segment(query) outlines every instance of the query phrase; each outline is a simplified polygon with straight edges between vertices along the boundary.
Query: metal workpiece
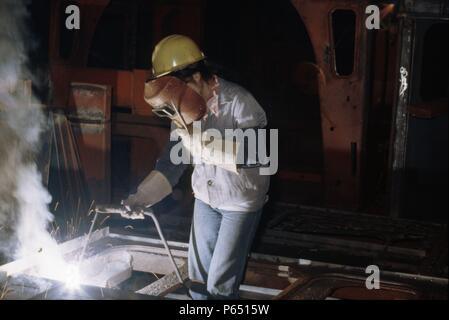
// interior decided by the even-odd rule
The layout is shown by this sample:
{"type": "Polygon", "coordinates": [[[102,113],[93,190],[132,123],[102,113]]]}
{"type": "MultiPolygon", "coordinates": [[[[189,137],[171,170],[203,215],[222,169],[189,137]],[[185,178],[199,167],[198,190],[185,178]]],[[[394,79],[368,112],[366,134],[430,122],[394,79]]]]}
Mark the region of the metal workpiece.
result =
{"type": "MultiPolygon", "coordinates": [[[[127,235],[104,228],[94,231],[91,235],[85,261],[88,265],[93,266],[92,277],[86,277],[79,290],[71,291],[58,281],[40,277],[32,272],[33,266],[26,261],[14,261],[0,267],[0,275],[3,271],[8,274],[8,283],[2,280],[0,286],[9,288],[4,299],[188,299],[180,284],[169,259],[162,240],[132,235],[127,235]],[[156,274],[161,279],[148,282],[138,275],[149,275],[156,274]],[[107,264],[115,264],[119,268],[108,268],[107,264]],[[128,289],[131,282],[135,284],[133,290],[128,289]],[[102,273],[102,284],[97,278],[102,273]],[[128,261],[128,267],[124,261],[128,261]]],[[[444,278],[425,276],[415,274],[386,271],[380,270],[380,291],[369,290],[365,287],[366,273],[364,268],[281,256],[251,253],[244,283],[240,286],[241,297],[247,299],[415,299],[446,298],[448,281],[444,278]]],[[[179,265],[182,278],[187,282],[187,243],[167,241],[175,262],[179,265]]],[[[86,240],[87,235],[61,244],[60,248],[66,257],[77,257],[86,240]]]]}
{"type": "Polygon", "coordinates": [[[167,255],[169,258],[179,282],[185,286],[185,283],[171,252],[157,218],[154,212],[151,208],[144,208],[137,210],[139,211],[134,211],[130,212],[122,206],[115,207],[111,206],[103,206],[99,205],[96,210],[95,209],[96,213],[111,214],[120,214],[121,216],[125,216],[128,214],[134,215],[138,217],[140,213],[141,214],[150,217],[153,221],[156,227],[159,236],[165,248],[167,255]]]}

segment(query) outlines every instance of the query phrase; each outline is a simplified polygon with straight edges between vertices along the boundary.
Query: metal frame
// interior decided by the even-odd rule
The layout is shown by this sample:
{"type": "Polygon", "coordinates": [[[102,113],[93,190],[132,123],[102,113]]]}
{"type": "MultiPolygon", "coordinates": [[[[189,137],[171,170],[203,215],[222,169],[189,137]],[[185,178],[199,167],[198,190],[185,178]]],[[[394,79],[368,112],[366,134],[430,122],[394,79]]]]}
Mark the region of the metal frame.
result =
{"type": "Polygon", "coordinates": [[[413,98],[412,93],[417,82],[414,79],[414,73],[421,71],[413,69],[418,62],[414,61],[420,57],[421,48],[416,47],[421,44],[420,39],[415,38],[420,35],[417,31],[417,20],[422,19],[429,19],[435,21],[445,21],[449,20],[449,6],[447,1],[433,0],[424,1],[404,0],[400,2],[398,15],[400,35],[399,38],[400,46],[398,54],[398,61],[396,73],[397,82],[395,104],[393,111],[391,134],[390,157],[390,216],[395,218],[400,217],[403,212],[404,200],[404,190],[407,149],[407,143],[410,107],[410,102],[413,98]],[[400,84],[404,76],[404,71],[407,71],[407,90],[401,94],[401,88],[400,84]]]}
{"type": "Polygon", "coordinates": [[[332,207],[355,208],[360,207],[362,180],[363,147],[366,116],[366,82],[368,71],[366,63],[369,53],[367,49],[368,43],[367,31],[363,26],[363,15],[368,1],[331,1],[319,0],[315,1],[297,0],[291,0],[305,24],[315,52],[317,67],[325,74],[326,81],[319,84],[319,89],[324,155],[324,172],[323,177],[325,189],[325,204],[332,207]],[[356,17],[356,22],[354,66],[353,73],[349,76],[341,77],[335,73],[331,47],[332,32],[329,14],[334,10],[342,7],[343,2],[346,10],[354,10],[356,17]]]}

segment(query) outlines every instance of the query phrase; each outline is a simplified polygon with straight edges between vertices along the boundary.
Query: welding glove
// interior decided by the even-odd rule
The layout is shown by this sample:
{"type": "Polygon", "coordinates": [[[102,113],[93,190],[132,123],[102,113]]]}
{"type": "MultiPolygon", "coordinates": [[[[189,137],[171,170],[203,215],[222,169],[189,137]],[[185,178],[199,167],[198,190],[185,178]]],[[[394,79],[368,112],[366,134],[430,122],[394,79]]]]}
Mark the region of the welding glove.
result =
{"type": "Polygon", "coordinates": [[[136,208],[143,208],[150,207],[157,203],[163,199],[167,196],[172,193],[172,189],[171,185],[165,176],[160,172],[154,169],[139,185],[135,194],[131,194],[128,198],[122,201],[122,205],[126,207],[128,211],[132,211],[136,208]]]}
{"type": "Polygon", "coordinates": [[[214,165],[221,168],[238,174],[237,165],[237,155],[239,144],[232,140],[227,140],[214,135],[212,131],[203,133],[205,141],[202,141],[201,134],[189,134],[188,130],[180,129],[176,129],[175,131],[177,135],[181,137],[183,145],[187,148],[194,158],[194,163],[202,162],[208,164],[214,165]]]}

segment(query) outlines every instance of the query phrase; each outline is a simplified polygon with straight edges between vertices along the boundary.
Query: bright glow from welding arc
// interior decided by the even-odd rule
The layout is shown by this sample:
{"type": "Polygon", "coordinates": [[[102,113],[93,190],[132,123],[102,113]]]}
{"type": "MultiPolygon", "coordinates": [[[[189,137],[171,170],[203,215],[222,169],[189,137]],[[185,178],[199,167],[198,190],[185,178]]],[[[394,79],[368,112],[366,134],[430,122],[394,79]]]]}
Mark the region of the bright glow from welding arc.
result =
{"type": "Polygon", "coordinates": [[[35,264],[35,268],[33,274],[36,276],[58,281],[63,283],[66,288],[70,291],[73,291],[79,289],[81,284],[81,275],[80,268],[78,264],[72,264],[64,260],[60,252],[53,251],[47,250],[45,248],[41,251],[44,254],[33,257],[32,260],[35,264]],[[45,253],[43,252],[48,251],[45,253]]]}
{"type": "Polygon", "coordinates": [[[67,272],[68,274],[65,280],[65,287],[71,291],[80,289],[80,274],[79,267],[74,265],[70,265],[72,266],[69,266],[67,272]]]}
{"type": "Polygon", "coordinates": [[[66,261],[58,251],[53,251],[48,248],[43,248],[41,253],[30,256],[26,259],[34,265],[34,269],[31,271],[31,275],[61,282],[69,289],[72,290],[79,288],[80,284],[80,273],[78,265],[72,264],[66,261]]]}

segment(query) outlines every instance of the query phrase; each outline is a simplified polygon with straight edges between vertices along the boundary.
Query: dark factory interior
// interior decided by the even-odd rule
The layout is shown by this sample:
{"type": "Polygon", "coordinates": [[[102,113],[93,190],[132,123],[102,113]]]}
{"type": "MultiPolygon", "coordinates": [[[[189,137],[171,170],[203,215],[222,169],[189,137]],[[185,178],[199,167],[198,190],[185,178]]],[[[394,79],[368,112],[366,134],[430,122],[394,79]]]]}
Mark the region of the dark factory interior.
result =
{"type": "MultiPolygon", "coordinates": [[[[449,78],[448,53],[449,3],[445,0],[250,0],[246,1],[170,0],[0,0],[0,176],[4,182],[0,189],[0,299],[93,299],[184,300],[188,299],[301,300],[446,300],[448,280],[448,112],[449,78]],[[161,117],[148,92],[166,79],[203,99],[207,115],[200,123],[214,123],[214,115],[229,116],[227,111],[215,111],[204,93],[211,88],[219,108],[229,108],[224,95],[234,93],[232,106],[242,100],[250,118],[262,114],[267,123],[259,126],[271,134],[268,148],[274,172],[251,182],[251,173],[261,169],[245,164],[235,173],[213,164],[189,164],[182,173],[175,165],[163,172],[163,155],[167,152],[175,120],[173,115],[161,117]],[[181,67],[171,65],[170,73],[158,74],[158,52],[175,55],[177,50],[189,50],[204,57],[181,67]],[[147,199],[162,195],[150,204],[127,205],[133,195],[139,195],[147,180],[160,177],[171,191],[164,193],[164,183],[153,185],[147,199]],[[246,212],[228,209],[265,197],[262,184],[255,187],[257,195],[238,204],[233,200],[248,197],[252,183],[268,180],[265,202],[246,212]],[[257,217],[225,235],[225,222],[235,215],[257,217]],[[216,233],[210,260],[201,245],[203,233],[216,233]],[[219,89],[211,85],[201,67],[211,71],[219,89]],[[181,45],[162,51],[174,34],[181,45]],[[221,226],[212,226],[205,213],[220,217],[221,226]],[[216,181],[223,184],[217,195],[211,191],[216,181]],[[64,290],[67,283],[81,287],[85,290],[64,290]],[[238,253],[224,261],[228,251],[238,253]],[[371,272],[378,280],[368,284],[371,272]],[[74,271],[67,276],[57,268],[74,271]],[[184,79],[183,72],[196,72],[184,79]],[[207,189],[209,202],[203,198],[207,189]]],[[[182,102],[172,108],[186,124],[182,102]]],[[[232,123],[244,122],[233,113],[232,123]]]]}

